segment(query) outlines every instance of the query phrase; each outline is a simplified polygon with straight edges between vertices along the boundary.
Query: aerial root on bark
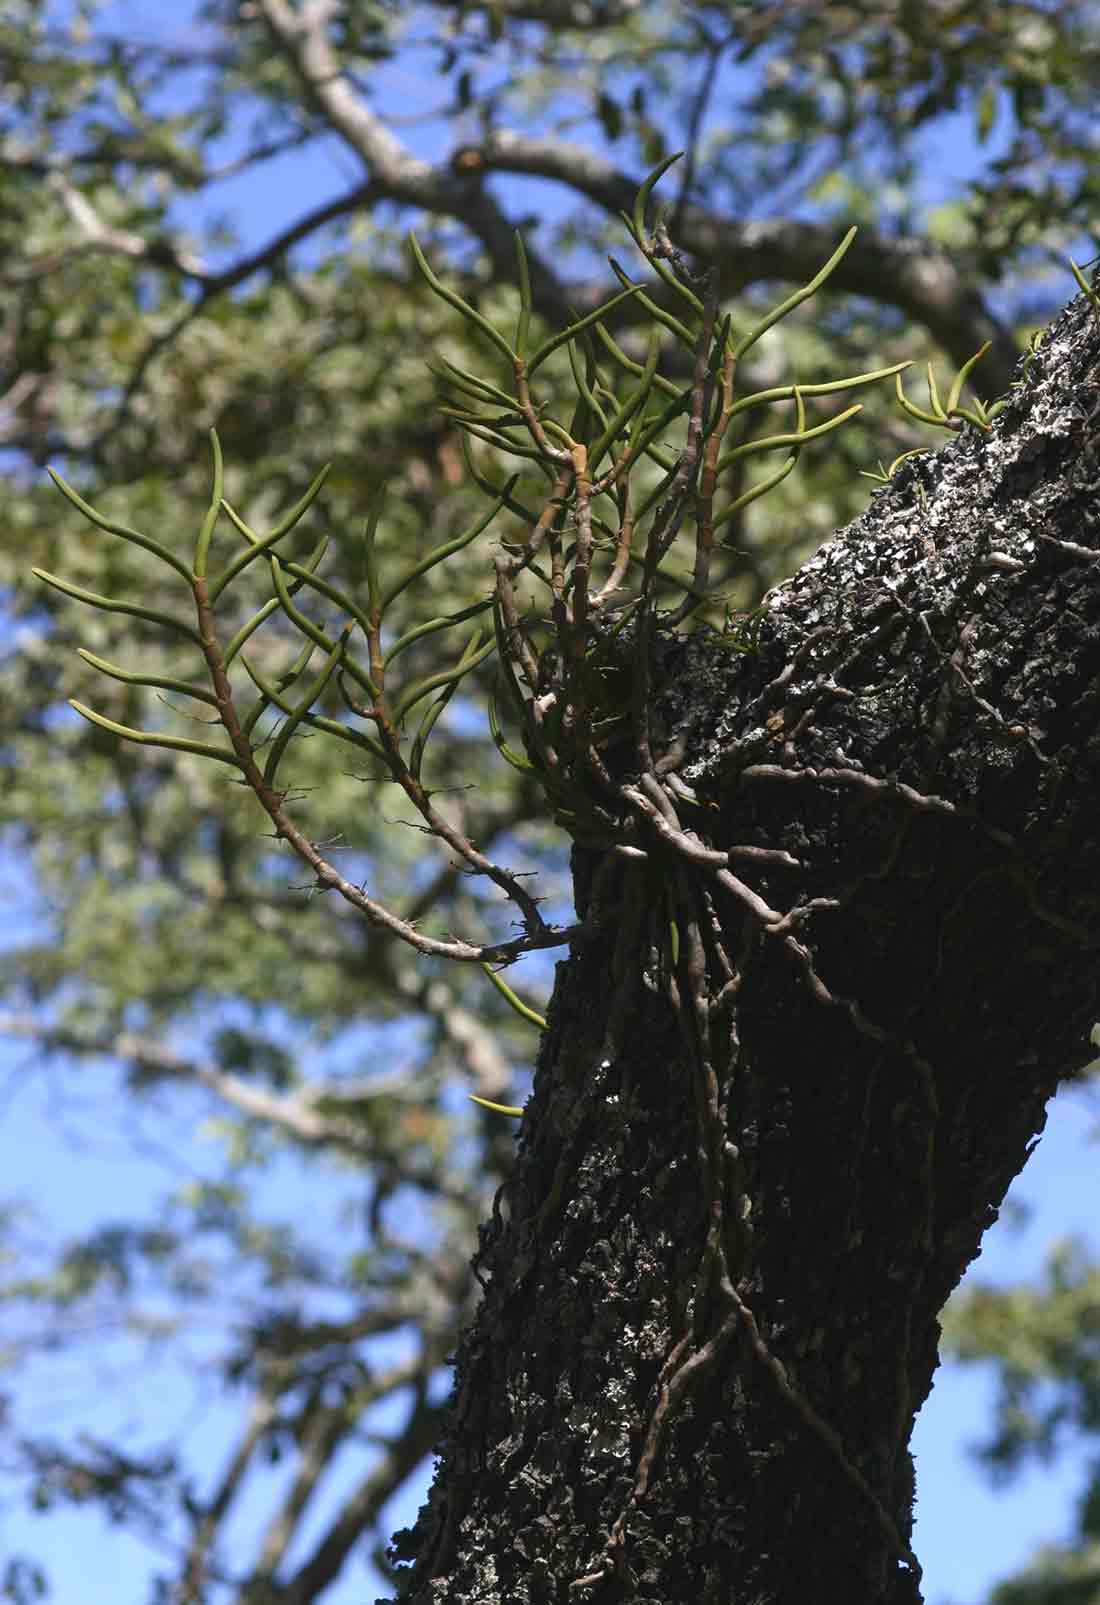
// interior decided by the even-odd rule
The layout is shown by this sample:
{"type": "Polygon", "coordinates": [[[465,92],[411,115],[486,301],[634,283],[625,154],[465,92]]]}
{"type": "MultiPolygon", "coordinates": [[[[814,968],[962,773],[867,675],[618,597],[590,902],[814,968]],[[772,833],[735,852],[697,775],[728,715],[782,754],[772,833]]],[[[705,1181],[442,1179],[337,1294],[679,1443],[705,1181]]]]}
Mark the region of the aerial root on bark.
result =
{"type": "MultiPolygon", "coordinates": [[[[680,1024],[695,1081],[700,1172],[704,1180],[707,1229],[694,1284],[692,1326],[676,1340],[658,1376],[657,1399],[647,1426],[633,1485],[592,1567],[569,1585],[574,1592],[593,1587],[626,1564],[628,1521],[646,1498],[665,1434],[689,1385],[715,1361],[740,1326],[754,1354],[783,1397],[826,1450],[867,1505],[892,1554],[920,1581],[921,1567],[882,1499],[850,1456],[838,1432],[811,1403],[770,1348],[731,1273],[726,1245],[727,1161],[732,1156],[734,1227],[748,1218],[740,1188],[739,1152],[726,1138],[727,1106],[715,1067],[713,1032],[725,1028],[727,1057],[732,1065],[738,1049],[737,1005],[744,975],[744,956],[732,964],[710,886],[719,886],[747,910],[760,937],[778,937],[795,959],[811,995],[822,1005],[845,1012],[856,1031],[883,1049],[896,1048],[915,1066],[929,1130],[924,1185],[930,1210],[931,1147],[938,1108],[934,1070],[909,1037],[901,1038],[870,1020],[856,999],[835,994],[819,974],[810,949],[793,931],[814,913],[843,906],[839,898],[813,898],[781,914],[728,867],[737,849],[711,849],[679,821],[676,789],[651,766],[638,782],[617,787],[621,800],[672,860],[667,903],[672,947],[665,973],[665,994],[680,1024]],[[716,1293],[724,1310],[712,1331],[697,1330],[716,1293]],[[711,997],[710,966],[716,971],[717,989],[711,997]]],[[[945,799],[929,797],[900,782],[882,781],[854,770],[755,765],[746,778],[848,785],[922,811],[957,817],[959,812],[945,799]]],[[[790,866],[785,855],[757,849],[757,863],[790,866]]],[[[993,831],[1006,846],[1012,839],[993,831]]]]}

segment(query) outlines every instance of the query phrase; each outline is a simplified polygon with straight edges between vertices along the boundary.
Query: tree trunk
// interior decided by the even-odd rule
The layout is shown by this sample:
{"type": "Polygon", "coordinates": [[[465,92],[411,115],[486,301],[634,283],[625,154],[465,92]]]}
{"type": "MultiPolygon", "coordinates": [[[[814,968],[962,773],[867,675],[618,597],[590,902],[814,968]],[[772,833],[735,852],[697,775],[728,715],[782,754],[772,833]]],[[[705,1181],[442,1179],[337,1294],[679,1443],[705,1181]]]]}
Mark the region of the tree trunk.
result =
{"type": "Polygon", "coordinates": [[[907,461],[859,519],[770,597],[756,650],[741,654],[712,632],[656,640],[651,725],[664,738],[663,787],[642,784],[627,856],[575,850],[578,907],[593,934],[560,967],[516,1163],[478,1249],[485,1299],[460,1354],[453,1416],[430,1501],[397,1552],[416,1563],[403,1575],[403,1599],[475,1605],[627,1600],[648,1605],[907,1605],[920,1599],[919,1568],[908,1547],[914,1490],[909,1435],[937,1363],[938,1317],[1043,1125],[1046,1100],[1090,1055],[1100,921],[1100,433],[1100,315],[1080,296],[1048,333],[989,436],[969,428],[934,456],[907,461]]]}

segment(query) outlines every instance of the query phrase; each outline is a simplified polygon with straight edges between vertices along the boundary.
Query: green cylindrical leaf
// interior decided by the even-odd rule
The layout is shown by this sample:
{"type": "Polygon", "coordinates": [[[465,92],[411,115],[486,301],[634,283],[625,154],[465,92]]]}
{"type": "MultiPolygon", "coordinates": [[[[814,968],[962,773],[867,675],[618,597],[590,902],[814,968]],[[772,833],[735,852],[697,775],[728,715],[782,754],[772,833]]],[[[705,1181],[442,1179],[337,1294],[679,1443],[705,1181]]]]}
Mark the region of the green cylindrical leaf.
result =
{"type": "Polygon", "coordinates": [[[34,567],[31,571],[34,576],[53,588],[75,599],[104,611],[116,612],[135,617],[159,627],[173,630],[185,636],[201,648],[202,642],[197,630],[171,616],[138,604],[130,603],[122,599],[110,598],[88,590],[40,568],[34,567]]]}
{"type": "Polygon", "coordinates": [[[172,678],[129,671],[98,656],[83,648],[78,648],[77,653],[88,664],[110,677],[125,683],[141,685],[149,688],[166,690],[191,697],[217,707],[217,697],[205,688],[172,678]]]}
{"type": "MultiPolygon", "coordinates": [[[[279,602],[284,612],[301,633],[321,647],[327,654],[333,650],[335,644],[328,635],[295,605],[287,584],[283,566],[278,558],[268,557],[279,602]]],[[[341,665],[353,676],[372,699],[377,699],[378,692],[369,674],[352,654],[345,650],[341,665]]],[[[333,589],[318,577],[303,570],[301,574],[309,584],[327,594],[333,589]]],[[[299,572],[296,564],[292,570],[299,572]]]]}
{"type": "Polygon", "coordinates": [[[732,354],[738,360],[771,327],[795,307],[815,293],[826,281],[848,250],[857,232],[853,226],[847,232],[836,249],[816,275],[808,283],[781,302],[755,324],[733,345],[732,354]]]}
{"type": "Polygon", "coordinates": [[[423,559],[409,567],[384,593],[382,605],[386,609],[398,595],[419,577],[469,544],[487,529],[507,501],[518,480],[518,475],[513,475],[497,495],[492,507],[481,519],[460,535],[430,551],[423,559]]]}
{"type": "Polygon", "coordinates": [[[519,357],[523,358],[526,353],[526,347],[533,304],[528,261],[525,244],[521,231],[515,230],[520,301],[520,309],[515,340],[515,348],[519,357]]]}
{"type": "MultiPolygon", "coordinates": [[[[516,455],[542,463],[544,454],[541,448],[515,441],[494,431],[480,427],[473,423],[459,418],[462,429],[469,434],[483,440],[497,449],[511,455],[516,455]]],[[[441,409],[444,414],[453,416],[449,409],[441,409]]]]}
{"type": "MultiPolygon", "coordinates": [[[[790,455],[781,466],[750,489],[742,493],[713,519],[713,529],[716,531],[735,516],[744,507],[772,490],[792,471],[798,460],[797,452],[790,455]]],[[[733,549],[727,545],[726,550],[733,549]]]]}
{"type": "MultiPolygon", "coordinates": [[[[409,767],[413,775],[419,780],[426,746],[434,725],[454,695],[459,683],[457,678],[450,682],[423,715],[410,751],[409,767]]],[[[473,656],[481,639],[482,632],[479,626],[472,632],[458,667],[473,656]]]]}
{"type": "Polygon", "coordinates": [[[508,764],[520,772],[536,772],[536,765],[524,755],[519,753],[508,744],[504,737],[499,718],[496,693],[492,691],[488,701],[488,720],[491,737],[497,749],[508,764]]]}
{"type": "MultiPolygon", "coordinates": [[[[275,597],[270,600],[244,625],[237,631],[224,651],[224,660],[227,667],[253,633],[274,613],[280,610],[279,598],[275,597]]],[[[301,567],[311,573],[321,561],[328,546],[328,537],[323,535],[317,545],[301,567]]],[[[287,587],[292,595],[300,589],[304,581],[298,577],[287,587]]]]}
{"type": "MultiPolygon", "coordinates": [[[[811,384],[802,384],[797,387],[804,396],[819,396],[832,394],[899,374],[912,365],[912,361],[906,361],[839,380],[834,380],[811,384]]],[[[795,387],[792,383],[756,392],[739,399],[730,410],[730,419],[754,407],[794,398],[795,387]]]]}
{"type": "Polygon", "coordinates": [[[523,1113],[522,1107],[516,1106],[510,1106],[494,1102],[478,1095],[468,1094],[469,1100],[490,1111],[515,1118],[521,1118],[523,1113]]]}
{"type": "Polygon", "coordinates": [[[201,526],[196,542],[193,564],[194,573],[197,578],[205,577],[209,547],[221,508],[224,486],[224,467],[219,437],[216,430],[211,427],[210,434],[213,463],[213,479],[211,500],[201,526]]]}
{"type": "Polygon", "coordinates": [[[820,424],[801,431],[786,432],[749,441],[733,448],[721,457],[718,464],[718,472],[724,470],[734,460],[784,446],[799,445],[811,439],[816,438],[833,430],[862,410],[862,404],[857,403],[820,424]]]}
{"type": "MultiPolygon", "coordinates": [[[[651,319],[662,324],[666,328],[689,350],[694,351],[696,343],[696,336],[683,322],[657,304],[639,287],[635,292],[639,303],[651,319]]],[[[609,262],[620,282],[629,283],[625,271],[614,257],[608,257],[609,262]]],[[[601,314],[607,309],[601,308],[601,314]]]]}
{"type": "Polygon", "coordinates": [[[482,963],[481,967],[496,988],[520,1017],[540,1030],[546,1030],[546,1018],[524,1003],[513,990],[489,964],[482,963]]]}
{"type": "Polygon", "coordinates": [[[619,275],[628,287],[604,304],[543,343],[529,363],[527,371],[529,377],[555,351],[568,341],[575,339],[582,332],[595,324],[623,301],[641,292],[641,286],[631,285],[623,272],[619,275]]]}
{"type": "Polygon", "coordinates": [[[434,618],[412,628],[394,642],[385,653],[383,663],[386,668],[408,647],[425,636],[454,626],[480,614],[493,606],[493,599],[486,598],[454,614],[434,618]]]}
{"type": "Polygon", "coordinates": [[[429,370],[444,383],[460,390],[478,401],[495,403],[510,408],[515,408],[516,398],[499,387],[466,370],[460,368],[444,356],[438,356],[439,368],[429,364],[429,370]]]}
{"type": "MultiPolygon", "coordinates": [[[[627,371],[638,377],[644,370],[644,365],[634,360],[622,349],[608,332],[602,323],[597,323],[594,330],[601,342],[618,363],[627,371]]],[[[678,387],[670,380],[655,373],[653,381],[654,387],[663,390],[667,395],[679,394],[678,387]]]]}
{"type": "Polygon", "coordinates": [[[986,341],[960,368],[950,388],[945,409],[949,417],[957,409],[962,389],[974,366],[985,354],[991,347],[992,341],[986,341]]]}
{"type": "Polygon", "coordinates": [[[905,412],[918,420],[932,425],[941,426],[947,423],[942,411],[938,414],[927,411],[909,400],[902,387],[900,373],[895,378],[896,396],[899,403],[905,412]]]}
{"type": "Polygon", "coordinates": [[[363,545],[368,596],[368,613],[370,618],[380,620],[391,597],[383,596],[376,545],[377,529],[384,501],[384,485],[378,485],[370,496],[363,534],[363,545]]]}
{"type": "Polygon", "coordinates": [[[406,689],[399,699],[392,715],[395,724],[400,723],[415,704],[436,689],[462,678],[470,672],[496,649],[496,641],[490,640],[469,658],[465,656],[450,669],[441,670],[414,683],[406,689]]]}
{"type": "Polygon", "coordinates": [[[140,731],[121,724],[97,713],[75,699],[69,699],[69,705],[87,721],[123,738],[136,743],[192,753],[228,764],[239,769],[243,767],[237,756],[232,751],[194,740],[140,731]]]}
{"type": "Polygon", "coordinates": [[[506,508],[531,528],[537,521],[538,515],[494,483],[479,469],[473,457],[468,436],[464,431],[460,438],[460,444],[466,468],[472,480],[483,493],[494,498],[502,497],[506,508]]]}
{"type": "MultiPolygon", "coordinates": [[[[287,693],[306,668],[316,648],[313,642],[306,641],[297,657],[288,668],[275,678],[275,685],[280,692],[287,693]]],[[[272,705],[270,700],[262,691],[248,715],[239,715],[243,733],[249,738],[259,719],[272,705]]],[[[278,608],[277,598],[274,604],[278,608]]],[[[249,665],[245,662],[246,671],[249,665]]]]}
{"type": "Polygon", "coordinates": [[[601,401],[594,388],[597,377],[597,371],[590,335],[586,332],[579,341],[572,341],[567,344],[566,351],[578,397],[568,431],[573,440],[587,442],[592,420],[597,419],[602,427],[606,427],[607,417],[601,401]]]}
{"type": "MultiPolygon", "coordinates": [[[[370,753],[372,757],[385,761],[385,754],[380,744],[364,733],[354,728],[327,717],[307,712],[301,717],[313,728],[335,737],[370,753]]],[[[261,675],[247,659],[242,657],[242,662],[256,686],[272,704],[290,717],[296,716],[297,710],[295,706],[275,684],[261,675]]]]}
{"type": "Polygon", "coordinates": [[[410,234],[409,239],[413,256],[419,270],[434,293],[453,307],[492,341],[514,367],[517,360],[517,354],[500,333],[492,324],[454,292],[448,289],[436,276],[427,262],[414,235],[410,234]]]}
{"type": "Polygon", "coordinates": [[[87,502],[51,467],[48,471],[53,482],[71,504],[92,524],[108,533],[114,534],[149,552],[177,572],[190,584],[192,572],[185,563],[160,542],[130,527],[106,518],[87,502]]]}
{"type": "Polygon", "coordinates": [[[221,504],[235,526],[252,544],[234,558],[218,578],[211,582],[209,593],[211,602],[215,602],[220,594],[247,565],[270,549],[293,529],[317,497],[330,471],[330,465],[325,465],[316,476],[300,500],[284,515],[267,535],[260,537],[240,518],[226,501],[221,504]]]}
{"type": "Polygon", "coordinates": [[[660,350],[660,337],[656,328],[650,327],[649,342],[646,362],[643,368],[639,384],[623,403],[591,447],[589,454],[589,471],[594,472],[601,458],[630,421],[644,406],[649,397],[660,350]]]}
{"type": "Polygon", "coordinates": [[[684,152],[680,151],[668,156],[651,171],[644,180],[635,197],[632,219],[627,219],[628,223],[632,222],[634,232],[638,238],[644,237],[646,231],[645,212],[650,196],[656,184],[668,169],[683,156],[684,152]]]}
{"type": "Polygon", "coordinates": [[[295,733],[302,723],[310,717],[314,705],[320,698],[340,663],[345,644],[353,626],[345,628],[319,673],[307,688],[305,694],[288,716],[273,738],[265,763],[264,772],[265,781],[270,785],[274,784],[278,766],[295,733]]]}

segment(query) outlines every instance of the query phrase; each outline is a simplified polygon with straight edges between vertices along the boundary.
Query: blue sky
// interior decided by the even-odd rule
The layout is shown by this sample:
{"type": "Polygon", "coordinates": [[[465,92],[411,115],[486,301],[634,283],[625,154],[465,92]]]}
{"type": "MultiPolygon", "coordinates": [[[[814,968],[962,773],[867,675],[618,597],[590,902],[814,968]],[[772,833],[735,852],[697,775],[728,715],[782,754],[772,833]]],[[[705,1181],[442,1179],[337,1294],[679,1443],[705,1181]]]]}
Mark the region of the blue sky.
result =
{"type": "MultiPolygon", "coordinates": [[[[173,1164],[207,1172],[216,1160],[216,1134],[195,1125],[188,1101],[153,1110],[124,1129],[104,1115],[123,1100],[108,1098],[104,1075],[44,1073],[19,1046],[0,1045],[0,1104],[7,1138],[3,1194],[35,1196],[47,1225],[60,1233],[86,1230],[92,1218],[138,1215],[164,1191],[173,1164]]],[[[1074,1454],[994,1495],[966,1453],[988,1424],[992,1392],[988,1372],[944,1366],[917,1426],[918,1496],[915,1546],[925,1566],[928,1605],[978,1605],[993,1582],[1024,1563],[1039,1542],[1066,1537],[1083,1462],[1074,1454]]],[[[1010,1196],[1032,1207],[1023,1230],[1003,1221],[991,1230],[972,1275],[1007,1281],[1036,1272],[1051,1241],[1074,1231],[1088,1236],[1095,1209],[1097,1107],[1079,1092],[1056,1100],[1046,1135],[1010,1196]]],[[[139,1605],[155,1563],[146,1544],[105,1523],[96,1511],[25,1515],[6,1490],[0,1501],[0,1553],[27,1550],[47,1557],[59,1600],[80,1605],[139,1605]]],[[[181,1375],[153,1364],[137,1380],[107,1343],[95,1370],[66,1364],[34,1376],[59,1430],[76,1414],[85,1419],[90,1389],[117,1410],[119,1391],[129,1389],[186,1440],[192,1461],[213,1479],[225,1453],[227,1422],[246,1402],[215,1386],[194,1391],[181,1375]]],[[[342,192],[360,176],[357,163],[331,140],[222,186],[221,193],[180,215],[197,233],[215,209],[230,213],[246,247],[261,244],[301,210],[342,192]]],[[[928,140],[929,200],[943,200],[976,159],[966,114],[928,140]]],[[[316,1207],[316,1175],[289,1159],[273,1170],[267,1196],[273,1218],[316,1207]]],[[[432,103],[439,85],[415,59],[388,68],[382,105],[432,103]]],[[[359,1561],[325,1596],[330,1605],[359,1605],[372,1596],[373,1575],[359,1561]]],[[[518,211],[557,203],[551,186],[511,178],[497,192],[518,211]]],[[[258,1477],[240,1519],[242,1539],[261,1520],[279,1473],[258,1477]]],[[[5,924],[27,918],[27,888],[13,880],[14,870],[0,884],[5,924]]],[[[311,1526],[314,1531],[364,1464],[347,1467],[323,1490],[311,1526]]],[[[132,35],[150,32],[149,5],[130,0],[109,9],[132,35]]],[[[426,121],[402,131],[424,156],[441,154],[439,129],[426,121]]],[[[190,3],[161,8],[157,26],[187,27],[190,3]]],[[[411,1522],[423,1488],[394,1503],[393,1526],[411,1522]]]]}
{"type": "MultiPolygon", "coordinates": [[[[916,1548],[925,1568],[927,1605],[978,1605],[991,1584],[1025,1562],[1038,1543],[1068,1537],[1084,1456],[1072,1453],[994,1494],[967,1452],[989,1426],[993,1379],[988,1369],[943,1366],[918,1422],[914,1441],[918,1473],[916,1548]]],[[[90,1213],[107,1218],[142,1215],[170,1181],[163,1150],[172,1142],[174,1163],[202,1171],[217,1168],[217,1136],[186,1119],[166,1131],[163,1108],[126,1130],[104,1129],[103,1110],[119,1105],[101,1074],[88,1089],[58,1084],[57,1073],[28,1075],[9,1048],[0,1053],[0,1087],[19,1088],[5,1108],[5,1194],[35,1195],[45,1218],[61,1234],[87,1229],[90,1213]]],[[[212,1381],[200,1386],[150,1352],[147,1368],[134,1383],[132,1347],[117,1353],[101,1342],[91,1362],[45,1358],[32,1381],[56,1430],[74,1422],[98,1424],[88,1402],[89,1381],[104,1400],[103,1427],[117,1421],[119,1394],[135,1396],[135,1435],[143,1441],[153,1420],[186,1445],[188,1460],[213,1478],[247,1401],[212,1381]]],[[[1013,1225],[1010,1210],[990,1231],[971,1275],[998,1282],[1035,1275],[1053,1239],[1077,1232],[1100,1250],[1095,1229],[1096,1130],[1100,1116],[1096,1095],[1075,1091],[1055,1099],[1046,1133],[1008,1198],[1027,1207],[1027,1225],[1013,1225]]],[[[0,1507],[0,1551],[27,1550],[47,1556],[59,1599],[79,1605],[138,1605],[157,1560],[144,1543],[106,1524],[96,1511],[27,1516],[5,1497],[0,1507]]],[[[336,1195],[310,1165],[286,1160],[263,1186],[270,1217],[295,1217],[308,1209],[327,1221],[336,1195]]],[[[236,1526],[243,1545],[256,1533],[280,1480],[275,1469],[254,1479],[236,1526]]],[[[306,1533],[307,1541],[365,1466],[361,1461],[343,1467],[324,1489],[306,1533]]],[[[326,1597],[334,1605],[363,1605],[370,1583],[360,1565],[352,1565],[326,1597]]],[[[393,1527],[411,1522],[424,1489],[412,1489],[393,1504],[393,1527]]]]}

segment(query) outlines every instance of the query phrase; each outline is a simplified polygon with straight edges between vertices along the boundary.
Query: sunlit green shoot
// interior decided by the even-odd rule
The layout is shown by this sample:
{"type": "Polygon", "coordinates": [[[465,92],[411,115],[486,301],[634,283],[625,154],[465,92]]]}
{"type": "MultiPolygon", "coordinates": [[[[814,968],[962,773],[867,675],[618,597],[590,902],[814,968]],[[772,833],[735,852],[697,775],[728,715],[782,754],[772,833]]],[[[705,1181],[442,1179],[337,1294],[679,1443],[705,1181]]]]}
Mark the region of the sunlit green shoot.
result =
{"type": "Polygon", "coordinates": [[[514,1118],[521,1118],[524,1110],[518,1106],[510,1106],[495,1102],[474,1094],[468,1094],[469,1100],[490,1111],[514,1118]]]}
{"type": "Polygon", "coordinates": [[[509,1004],[513,1011],[528,1023],[540,1030],[545,1030],[547,1023],[546,1018],[523,1002],[515,992],[504,980],[501,974],[488,964],[482,964],[481,967],[495,987],[509,1004]]]}
{"type": "Polygon", "coordinates": [[[1072,258],[1068,258],[1069,265],[1079,288],[1085,295],[1094,309],[1100,314],[1100,295],[1094,287],[1086,280],[1082,271],[1072,258]]]}

